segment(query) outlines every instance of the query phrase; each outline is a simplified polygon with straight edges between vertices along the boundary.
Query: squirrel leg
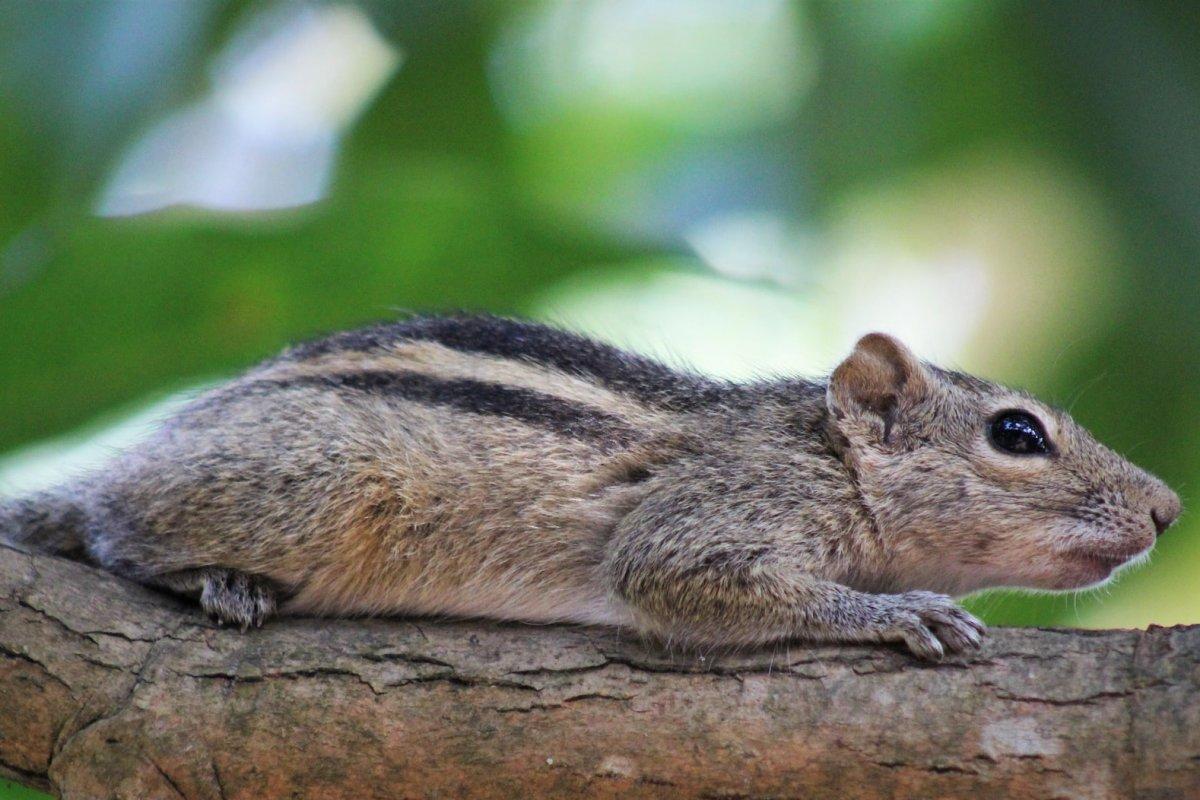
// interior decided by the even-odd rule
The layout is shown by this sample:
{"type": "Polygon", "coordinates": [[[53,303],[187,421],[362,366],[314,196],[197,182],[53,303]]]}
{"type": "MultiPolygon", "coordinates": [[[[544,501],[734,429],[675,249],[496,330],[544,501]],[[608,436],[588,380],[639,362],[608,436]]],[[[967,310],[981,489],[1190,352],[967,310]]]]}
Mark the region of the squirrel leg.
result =
{"type": "Polygon", "coordinates": [[[179,571],[157,576],[153,583],[182,594],[198,595],[200,604],[209,617],[220,624],[234,624],[245,630],[251,626],[260,627],[264,621],[275,613],[277,606],[277,593],[273,583],[262,577],[234,569],[208,567],[179,571]]]}
{"type": "Polygon", "coordinates": [[[651,536],[639,541],[621,536],[606,562],[612,589],[632,611],[641,628],[662,638],[696,646],[753,646],[786,639],[805,639],[813,641],[877,641],[900,642],[921,659],[938,660],[946,653],[978,647],[984,626],[947,596],[921,591],[890,595],[864,593],[833,582],[820,580],[790,567],[757,544],[739,551],[726,541],[720,548],[706,548],[693,540],[677,549],[651,536]]]}
{"type": "Polygon", "coordinates": [[[926,591],[914,591],[897,594],[871,594],[859,592],[830,583],[842,591],[835,603],[835,613],[810,614],[818,623],[810,635],[816,639],[851,641],[878,641],[901,642],[914,654],[926,660],[940,660],[946,652],[955,653],[979,648],[985,629],[983,623],[958,605],[948,596],[926,591]],[[846,625],[847,616],[853,621],[846,625]]]}

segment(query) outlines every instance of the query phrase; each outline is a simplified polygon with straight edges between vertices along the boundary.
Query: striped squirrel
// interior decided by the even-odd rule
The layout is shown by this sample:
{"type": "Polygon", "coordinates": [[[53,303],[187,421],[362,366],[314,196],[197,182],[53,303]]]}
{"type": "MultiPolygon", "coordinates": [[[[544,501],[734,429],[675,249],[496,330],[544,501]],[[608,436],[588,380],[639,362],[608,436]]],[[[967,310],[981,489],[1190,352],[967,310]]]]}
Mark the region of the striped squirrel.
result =
{"type": "Polygon", "coordinates": [[[277,612],[323,615],[414,614],[628,626],[656,638],[694,648],[752,646],[787,639],[842,642],[897,641],[928,660],[978,645],[984,626],[948,597],[993,585],[1065,590],[1095,585],[1145,552],[1180,513],[1180,500],[1167,486],[1098,443],[1064,412],[991,382],[921,362],[897,339],[867,334],[827,380],[780,379],[738,384],[702,377],[551,327],[493,316],[420,317],[343,333],[298,346],[198,398],[104,470],[61,488],[0,504],[0,538],[81,557],[140,582],[193,596],[214,619],[248,627],[277,612]]]}

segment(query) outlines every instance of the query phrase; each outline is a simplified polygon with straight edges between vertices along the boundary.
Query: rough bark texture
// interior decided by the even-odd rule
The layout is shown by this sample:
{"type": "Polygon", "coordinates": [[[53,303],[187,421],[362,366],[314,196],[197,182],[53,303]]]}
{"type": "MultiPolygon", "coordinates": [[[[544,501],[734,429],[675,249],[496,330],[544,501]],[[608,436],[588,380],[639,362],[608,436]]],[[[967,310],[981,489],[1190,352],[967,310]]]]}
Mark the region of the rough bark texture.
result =
{"type": "Polygon", "coordinates": [[[289,620],[245,633],[213,628],[192,607],[84,566],[0,547],[0,773],[69,798],[277,798],[775,797],[1200,798],[1200,627],[1130,631],[997,630],[980,654],[931,667],[890,648],[794,646],[771,653],[703,660],[668,655],[601,630],[402,621],[289,620]]]}

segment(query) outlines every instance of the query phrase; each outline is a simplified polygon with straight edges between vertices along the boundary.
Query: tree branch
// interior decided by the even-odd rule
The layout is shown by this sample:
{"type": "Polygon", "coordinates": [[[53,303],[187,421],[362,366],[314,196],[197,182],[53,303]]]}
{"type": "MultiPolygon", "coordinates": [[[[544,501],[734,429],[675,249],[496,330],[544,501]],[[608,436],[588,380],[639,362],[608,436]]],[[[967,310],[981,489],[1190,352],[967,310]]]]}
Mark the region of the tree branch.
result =
{"type": "Polygon", "coordinates": [[[75,562],[0,548],[0,775],[71,798],[246,798],[807,797],[1200,797],[1200,626],[1146,631],[996,630],[981,653],[931,667],[887,647],[807,647],[704,660],[667,654],[603,630],[471,623],[292,619],[244,633],[212,627],[190,606],[75,562]]]}

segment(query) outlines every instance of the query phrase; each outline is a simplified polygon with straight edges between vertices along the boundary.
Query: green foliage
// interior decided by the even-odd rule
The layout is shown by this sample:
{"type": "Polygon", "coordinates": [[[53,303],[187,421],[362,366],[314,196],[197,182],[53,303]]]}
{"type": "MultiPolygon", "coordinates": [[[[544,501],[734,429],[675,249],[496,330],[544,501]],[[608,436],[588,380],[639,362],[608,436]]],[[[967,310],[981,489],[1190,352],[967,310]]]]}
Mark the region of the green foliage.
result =
{"type": "MultiPolygon", "coordinates": [[[[620,17],[630,0],[602,19],[581,15],[556,29],[594,37],[552,48],[533,37],[542,4],[365,4],[377,30],[404,51],[404,62],[339,145],[333,188],[325,200],[300,210],[229,215],[175,209],[132,219],[103,219],[90,213],[128,147],[164,116],[211,91],[209,65],[259,6],[149,3],[154,18],[139,28],[118,14],[122,3],[14,3],[0,9],[0,451],[15,450],[182,386],[228,374],[300,338],[413,309],[477,308],[557,317],[646,348],[705,362],[688,344],[726,331],[727,352],[711,363],[826,369],[851,335],[844,323],[864,291],[891,286],[877,301],[883,315],[910,301],[905,287],[929,285],[917,316],[964,367],[1025,384],[1065,404],[1098,435],[1188,493],[1200,468],[1193,396],[1200,379],[1195,301],[1200,284],[1199,133],[1182,109],[1197,107],[1200,70],[1194,10],[1168,4],[1018,3],[763,3],[755,12],[777,18],[709,21],[674,4],[650,4],[662,13],[620,17]],[[757,223],[748,245],[723,240],[731,254],[792,248],[779,269],[754,263],[737,275],[696,245],[712,221],[745,221],[757,223]],[[960,336],[935,327],[964,301],[936,269],[966,249],[984,265],[980,307],[960,336]],[[90,46],[100,28],[113,35],[108,49],[90,46]]],[[[1029,624],[1140,624],[1200,618],[1192,576],[1200,561],[1195,524],[1188,518],[1165,538],[1153,564],[1099,598],[984,598],[972,602],[990,621],[1029,624]]]]}
{"type": "MultiPolygon", "coordinates": [[[[1162,2],[836,2],[732,4],[618,0],[605,4],[363,3],[377,31],[404,51],[404,63],[339,143],[331,192],[323,201],[299,210],[237,214],[171,210],[131,219],[101,219],[91,213],[131,145],[166,116],[213,91],[212,64],[264,6],[245,3],[19,2],[0,5],[0,452],[13,451],[140,406],[176,388],[226,375],[298,339],[413,309],[477,308],[553,317],[636,346],[728,372],[827,369],[858,327],[895,327],[968,368],[1031,387],[1069,407],[1096,435],[1179,487],[1187,506],[1200,470],[1195,394],[1199,390],[1200,160],[1200,7],[1162,2]]],[[[1154,563],[1094,597],[1032,597],[995,593],[969,602],[990,623],[1104,626],[1200,621],[1198,523],[1187,515],[1157,548],[1154,563]]],[[[0,799],[42,795],[0,781],[0,799]]]]}
{"type": "Polygon", "coordinates": [[[51,796],[19,785],[10,781],[0,780],[0,800],[40,800],[51,796]]]}

